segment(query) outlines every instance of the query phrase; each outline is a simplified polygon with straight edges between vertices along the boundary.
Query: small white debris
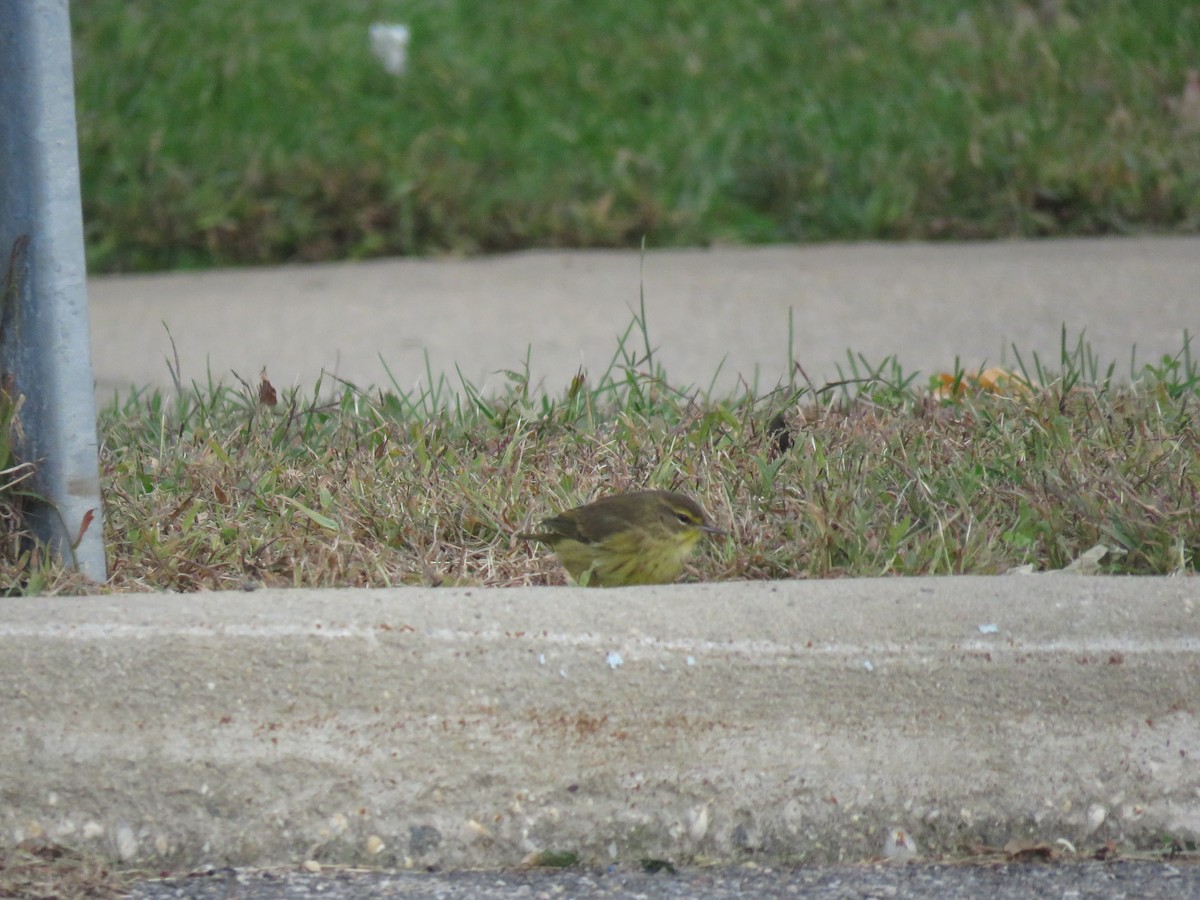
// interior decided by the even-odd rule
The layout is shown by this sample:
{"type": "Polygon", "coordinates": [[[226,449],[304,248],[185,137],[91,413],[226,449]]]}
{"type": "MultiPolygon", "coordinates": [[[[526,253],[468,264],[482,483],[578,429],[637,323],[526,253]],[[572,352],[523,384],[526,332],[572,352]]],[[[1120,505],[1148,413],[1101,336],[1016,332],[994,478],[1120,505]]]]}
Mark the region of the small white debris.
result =
{"type": "Polygon", "coordinates": [[[400,24],[373,23],[369,29],[369,36],[372,53],[378,58],[387,72],[397,76],[405,74],[407,62],[407,52],[411,33],[407,26],[400,24]]]}
{"type": "Polygon", "coordinates": [[[689,816],[688,830],[689,836],[693,842],[698,843],[703,840],[707,833],[709,825],[709,812],[708,805],[704,805],[690,811],[689,816]]]}
{"type": "Polygon", "coordinates": [[[1168,103],[1180,120],[1180,129],[1186,132],[1195,132],[1200,131],[1200,69],[1191,68],[1186,71],[1185,85],[1182,94],[1178,99],[1169,98],[1168,103]]]}
{"type": "Polygon", "coordinates": [[[538,661],[540,665],[546,665],[546,659],[545,654],[539,654],[538,661]]]}
{"type": "Polygon", "coordinates": [[[319,873],[321,870],[321,865],[317,860],[309,859],[302,862],[302,868],[309,873],[319,873]]]}
{"type": "Polygon", "coordinates": [[[1107,810],[1102,804],[1091,804],[1087,810],[1087,833],[1090,835],[1095,833],[1105,822],[1107,815],[1107,810]]]}
{"type": "Polygon", "coordinates": [[[83,837],[89,840],[93,840],[103,836],[105,832],[104,826],[93,820],[91,820],[84,824],[82,831],[83,837]]]}
{"type": "Polygon", "coordinates": [[[621,654],[615,651],[610,651],[607,655],[606,660],[609,667],[614,670],[623,665],[624,660],[621,654]]]}
{"type": "Polygon", "coordinates": [[[383,841],[378,835],[372,834],[366,839],[366,853],[371,856],[377,855],[385,849],[385,845],[383,841]]]}
{"type": "Polygon", "coordinates": [[[897,862],[906,862],[916,857],[919,853],[915,840],[905,829],[896,827],[888,829],[885,838],[883,852],[884,857],[890,861],[897,862]]]}
{"type": "Polygon", "coordinates": [[[686,664],[689,666],[696,666],[696,661],[694,656],[688,655],[686,658],[686,664]]]}
{"type": "Polygon", "coordinates": [[[978,631],[982,634],[997,634],[999,629],[997,625],[992,623],[988,623],[986,624],[982,624],[978,626],[978,631]]]}
{"type": "Polygon", "coordinates": [[[490,829],[485,825],[474,818],[467,820],[466,824],[467,828],[477,836],[481,838],[492,839],[493,835],[490,829]]]}
{"type": "Polygon", "coordinates": [[[127,862],[132,860],[137,856],[138,848],[138,842],[132,828],[126,824],[120,824],[117,829],[116,836],[117,850],[121,860],[127,862]]]}
{"type": "Polygon", "coordinates": [[[863,662],[863,666],[864,670],[870,673],[874,671],[874,666],[872,662],[868,659],[863,662]]]}

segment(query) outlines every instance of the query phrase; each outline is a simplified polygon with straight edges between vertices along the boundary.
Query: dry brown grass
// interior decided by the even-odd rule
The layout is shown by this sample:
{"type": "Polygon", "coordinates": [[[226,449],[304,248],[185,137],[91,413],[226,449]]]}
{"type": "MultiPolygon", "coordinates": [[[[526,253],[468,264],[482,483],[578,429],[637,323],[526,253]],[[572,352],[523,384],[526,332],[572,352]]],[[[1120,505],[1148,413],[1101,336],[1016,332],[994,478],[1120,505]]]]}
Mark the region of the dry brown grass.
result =
{"type": "Polygon", "coordinates": [[[100,859],[82,854],[62,846],[41,841],[27,841],[12,849],[0,849],[0,898],[21,898],[25,900],[76,900],[83,897],[98,900],[125,897],[128,878],[118,874],[100,859]]]}
{"type": "MultiPolygon", "coordinates": [[[[966,389],[943,399],[899,373],[873,375],[834,387],[713,400],[693,391],[676,391],[650,361],[627,358],[593,381],[579,377],[558,396],[536,395],[519,372],[505,394],[483,399],[467,385],[456,395],[441,388],[418,396],[338,385],[334,397],[319,386],[310,400],[293,391],[276,404],[251,384],[136,396],[101,416],[102,477],[111,591],[232,589],[257,585],[319,587],[430,584],[528,585],[561,583],[564,577],[551,558],[511,537],[542,516],[608,492],[650,487],[679,489],[695,495],[731,535],[697,556],[691,578],[723,579],[1001,573],[1022,565],[1037,571],[1060,569],[1100,543],[1109,549],[1100,571],[1115,573],[1193,573],[1200,544],[1200,441],[1195,417],[1199,380],[1185,348],[1179,358],[1145,369],[1131,385],[1118,386],[1066,353],[1062,373],[1032,372],[1028,381],[1046,386],[1003,394],[966,389]]],[[[77,591],[81,582],[19,553],[8,552],[2,577],[31,591],[77,591]]]]}

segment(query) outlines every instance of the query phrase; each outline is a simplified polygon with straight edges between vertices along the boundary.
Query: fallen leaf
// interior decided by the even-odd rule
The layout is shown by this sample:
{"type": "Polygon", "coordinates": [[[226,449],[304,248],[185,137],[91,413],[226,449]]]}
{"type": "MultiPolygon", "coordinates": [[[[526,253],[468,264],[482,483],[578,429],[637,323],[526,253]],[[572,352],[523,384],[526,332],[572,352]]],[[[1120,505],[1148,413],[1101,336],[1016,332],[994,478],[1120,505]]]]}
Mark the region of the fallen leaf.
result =
{"type": "Polygon", "coordinates": [[[991,367],[981,372],[964,372],[957,375],[943,372],[934,377],[938,386],[933,390],[933,395],[937,400],[956,399],[968,393],[988,393],[1001,396],[1028,396],[1032,391],[1032,386],[1029,381],[1020,375],[998,367],[991,367]]]}
{"type": "Polygon", "coordinates": [[[78,548],[86,532],[94,520],[95,516],[95,508],[90,508],[83,515],[79,529],[75,538],[71,545],[73,549],[78,548]]]}
{"type": "Polygon", "coordinates": [[[278,399],[276,390],[267,378],[266,368],[264,367],[260,373],[260,382],[258,394],[258,399],[260,404],[273,407],[277,405],[278,399]]]}
{"type": "Polygon", "coordinates": [[[1053,861],[1058,858],[1060,851],[1053,844],[1025,839],[1015,839],[1005,844],[1004,851],[1009,860],[1015,862],[1053,861]]]}

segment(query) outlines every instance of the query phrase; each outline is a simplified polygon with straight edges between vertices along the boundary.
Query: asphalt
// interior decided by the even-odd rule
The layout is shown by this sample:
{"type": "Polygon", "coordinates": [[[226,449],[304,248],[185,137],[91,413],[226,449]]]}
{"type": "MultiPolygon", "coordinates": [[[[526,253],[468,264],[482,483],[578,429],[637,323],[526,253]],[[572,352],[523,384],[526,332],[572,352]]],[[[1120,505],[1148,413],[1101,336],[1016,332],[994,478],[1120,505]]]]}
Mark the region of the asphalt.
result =
{"type": "MultiPolygon", "coordinates": [[[[131,864],[163,867],[321,863],[425,868],[512,865],[542,851],[568,851],[593,864],[653,858],[693,861],[858,861],[883,855],[938,857],[1022,839],[1085,852],[1112,841],[1125,849],[1200,840],[1200,590],[1196,578],[1096,578],[1068,575],[731,583],[628,589],[421,589],[7,599],[0,614],[0,843],[47,838],[131,864]]],[[[870,245],[633,253],[534,253],[467,261],[395,261],[211,273],[98,278],[90,281],[95,372],[102,395],[135,384],[168,385],[169,327],[187,380],[268,371],[275,384],[312,387],[322,367],[361,384],[381,384],[384,362],[401,389],[428,383],[426,372],[455,371],[485,387],[530,354],[532,375],[552,387],[582,366],[602,369],[643,292],[651,338],[672,380],[709,384],[718,360],[731,386],[738,374],[767,386],[786,373],[790,307],[793,354],[812,378],[835,377],[846,348],[925,371],[1003,360],[1007,344],[1056,362],[1063,324],[1127,373],[1134,344],[1142,362],[1178,352],[1200,323],[1200,239],[1174,238],[959,245],[870,245]]]]}

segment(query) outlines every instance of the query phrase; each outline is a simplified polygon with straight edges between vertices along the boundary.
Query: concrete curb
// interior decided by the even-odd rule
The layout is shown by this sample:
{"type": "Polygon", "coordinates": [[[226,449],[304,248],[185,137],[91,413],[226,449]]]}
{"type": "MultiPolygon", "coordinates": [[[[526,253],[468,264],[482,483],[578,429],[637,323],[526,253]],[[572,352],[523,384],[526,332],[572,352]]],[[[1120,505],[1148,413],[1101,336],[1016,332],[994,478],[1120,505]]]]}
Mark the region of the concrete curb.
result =
{"type": "Polygon", "coordinates": [[[1009,577],[712,584],[616,590],[504,589],[306,591],[7,600],[0,606],[0,832],[6,845],[38,835],[125,861],[168,866],[319,861],[397,866],[491,866],[516,864],[531,850],[566,850],[594,862],[643,858],[858,860],[879,854],[885,831],[902,826],[935,856],[975,840],[998,845],[1016,837],[1149,846],[1164,835],[1200,838],[1200,581],[1188,578],[1009,577]]]}

